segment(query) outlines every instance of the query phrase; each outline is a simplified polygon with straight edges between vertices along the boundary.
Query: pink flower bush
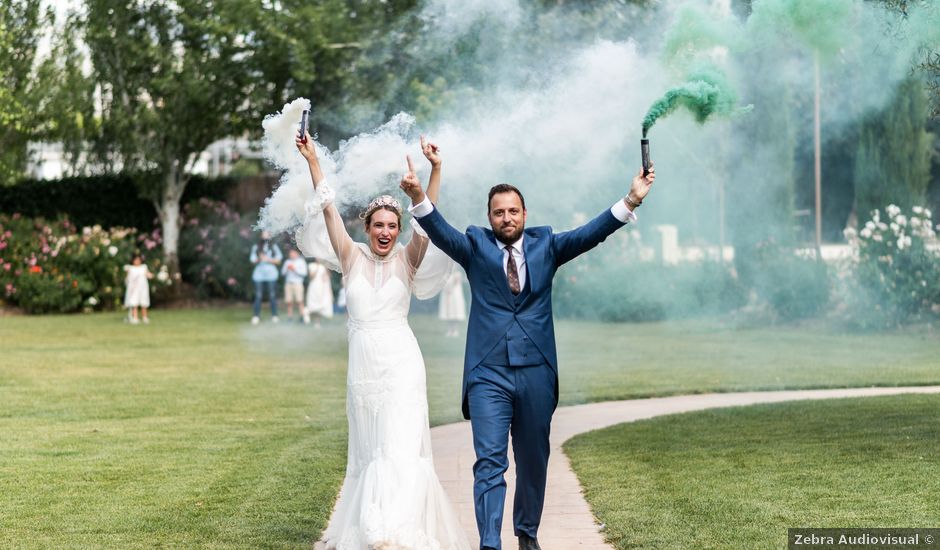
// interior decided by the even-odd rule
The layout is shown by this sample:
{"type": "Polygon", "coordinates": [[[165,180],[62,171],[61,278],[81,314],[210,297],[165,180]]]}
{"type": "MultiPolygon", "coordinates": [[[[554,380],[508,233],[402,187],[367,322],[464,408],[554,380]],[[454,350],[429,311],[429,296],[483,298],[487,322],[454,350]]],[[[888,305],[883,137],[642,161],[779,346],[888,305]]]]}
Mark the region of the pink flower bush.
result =
{"type": "MultiPolygon", "coordinates": [[[[67,220],[52,221],[0,215],[0,237],[4,245],[0,249],[0,284],[4,290],[3,299],[31,313],[86,311],[93,309],[111,309],[120,305],[124,290],[124,273],[121,266],[130,263],[131,255],[139,248],[137,230],[118,228],[107,230],[99,226],[78,228],[67,220]]],[[[155,273],[162,263],[158,255],[154,253],[146,262],[155,273]]]]}
{"type": "Polygon", "coordinates": [[[250,226],[252,221],[244,219],[224,203],[205,198],[186,204],[183,211],[184,223],[180,239],[180,257],[184,279],[194,285],[201,296],[248,299],[253,291],[250,279],[252,267],[248,260],[248,255],[254,239],[250,226]]]}

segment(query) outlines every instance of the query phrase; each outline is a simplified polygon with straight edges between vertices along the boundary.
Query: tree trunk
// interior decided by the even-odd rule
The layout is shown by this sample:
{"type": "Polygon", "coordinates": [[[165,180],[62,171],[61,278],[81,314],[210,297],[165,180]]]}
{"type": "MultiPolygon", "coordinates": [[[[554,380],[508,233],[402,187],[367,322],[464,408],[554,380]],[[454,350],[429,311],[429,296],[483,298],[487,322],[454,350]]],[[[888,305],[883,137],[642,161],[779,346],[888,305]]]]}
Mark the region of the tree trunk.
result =
{"type": "Polygon", "coordinates": [[[179,296],[181,279],[178,251],[179,238],[182,221],[180,214],[180,202],[189,178],[181,171],[179,162],[173,162],[164,177],[164,184],[160,194],[154,203],[161,223],[165,261],[173,283],[171,287],[173,296],[179,296]]]}

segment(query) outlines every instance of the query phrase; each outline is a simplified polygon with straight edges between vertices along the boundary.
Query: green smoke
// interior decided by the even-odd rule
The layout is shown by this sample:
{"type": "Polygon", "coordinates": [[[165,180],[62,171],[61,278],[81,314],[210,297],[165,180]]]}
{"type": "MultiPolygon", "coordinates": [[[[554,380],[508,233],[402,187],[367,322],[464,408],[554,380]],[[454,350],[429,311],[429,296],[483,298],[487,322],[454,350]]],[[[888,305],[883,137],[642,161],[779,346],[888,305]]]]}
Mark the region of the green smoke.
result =
{"type": "Polygon", "coordinates": [[[686,82],[667,91],[664,96],[652,105],[643,121],[643,136],[645,136],[658,119],[671,113],[681,106],[689,110],[697,122],[703,123],[714,114],[729,115],[748,111],[752,107],[736,108],[738,99],[736,93],[727,80],[723,73],[716,68],[711,67],[698,70],[690,75],[686,82]]]}
{"type": "Polygon", "coordinates": [[[741,31],[740,25],[733,17],[723,18],[714,16],[705,7],[698,4],[688,4],[679,7],[674,20],[664,36],[662,53],[664,62],[674,67],[688,68],[688,63],[698,57],[711,51],[715,48],[740,49],[741,31]]]}
{"type": "Polygon", "coordinates": [[[859,38],[852,23],[862,6],[854,0],[761,0],[752,4],[753,12],[748,21],[749,33],[754,44],[761,44],[775,36],[787,43],[804,45],[824,58],[829,57],[859,38]]]}

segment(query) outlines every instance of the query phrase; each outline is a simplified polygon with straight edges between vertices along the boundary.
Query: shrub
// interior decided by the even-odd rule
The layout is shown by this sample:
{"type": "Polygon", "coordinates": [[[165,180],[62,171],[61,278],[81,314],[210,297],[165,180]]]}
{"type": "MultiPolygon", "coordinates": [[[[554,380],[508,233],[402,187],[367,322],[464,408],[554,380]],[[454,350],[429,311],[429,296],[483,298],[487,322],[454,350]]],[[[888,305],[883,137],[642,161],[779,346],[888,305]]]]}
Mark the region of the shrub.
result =
{"type": "Polygon", "coordinates": [[[30,313],[64,313],[78,310],[82,303],[82,293],[78,286],[78,280],[59,274],[32,272],[19,278],[16,282],[16,295],[18,305],[30,313]]]}
{"type": "MultiPolygon", "coordinates": [[[[11,214],[16,212],[25,217],[53,219],[64,217],[77,226],[134,227],[146,232],[159,225],[155,220],[156,212],[151,201],[141,197],[140,189],[145,186],[147,174],[103,174],[105,175],[68,177],[57,180],[23,180],[11,186],[0,186],[0,212],[11,214]]],[[[192,176],[182,198],[183,204],[201,197],[220,199],[234,187],[237,181],[232,178],[207,179],[200,176],[192,176]]]]}
{"type": "Polygon", "coordinates": [[[558,315],[612,322],[639,322],[725,313],[741,307],[746,301],[746,293],[728,266],[717,262],[689,263],[671,266],[641,261],[635,251],[639,248],[639,233],[624,232],[624,238],[613,238],[611,244],[602,246],[561,269],[554,282],[553,303],[558,315]]]}
{"type": "Polygon", "coordinates": [[[845,277],[845,298],[854,323],[861,326],[878,325],[896,325],[927,320],[934,317],[940,305],[940,251],[930,209],[915,205],[906,216],[899,207],[892,204],[886,207],[883,218],[881,210],[872,210],[870,219],[858,233],[847,229],[846,237],[856,250],[852,262],[854,276],[845,277]]]}
{"type": "MultiPolygon", "coordinates": [[[[124,267],[140,247],[157,251],[159,234],[139,235],[135,229],[116,228],[105,230],[98,226],[79,228],[64,218],[48,223],[43,218],[31,219],[15,214],[9,216],[0,214],[0,285],[3,298],[30,313],[71,312],[80,310],[111,309],[122,304],[124,288],[124,267]]],[[[166,288],[171,282],[158,254],[154,254],[146,260],[150,270],[158,275],[152,284],[155,301],[160,299],[160,290],[166,288]]]]}
{"type": "Polygon", "coordinates": [[[233,211],[223,202],[203,198],[186,204],[183,211],[183,227],[180,238],[180,257],[184,280],[194,286],[201,297],[214,297],[248,299],[252,297],[253,287],[251,280],[252,267],[247,258],[254,239],[250,221],[243,219],[238,213],[233,211]]]}
{"type": "Polygon", "coordinates": [[[784,321],[793,321],[812,317],[824,311],[829,302],[830,288],[826,264],[816,259],[799,256],[791,248],[778,246],[774,241],[767,241],[757,246],[751,267],[751,271],[754,288],[760,298],[769,304],[778,318],[784,321]]]}

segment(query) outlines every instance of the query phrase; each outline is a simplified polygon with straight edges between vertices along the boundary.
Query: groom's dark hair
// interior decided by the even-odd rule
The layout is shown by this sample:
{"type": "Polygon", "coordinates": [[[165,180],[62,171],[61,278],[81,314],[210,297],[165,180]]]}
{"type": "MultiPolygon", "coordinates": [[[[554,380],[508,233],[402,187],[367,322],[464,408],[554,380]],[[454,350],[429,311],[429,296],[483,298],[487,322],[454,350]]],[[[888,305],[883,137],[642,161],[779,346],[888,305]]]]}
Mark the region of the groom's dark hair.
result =
{"type": "Polygon", "coordinates": [[[512,185],[504,183],[502,183],[492,187],[489,192],[487,212],[489,213],[492,199],[495,194],[513,192],[517,194],[521,201],[523,210],[525,210],[525,199],[519,189],[512,185]]]}

